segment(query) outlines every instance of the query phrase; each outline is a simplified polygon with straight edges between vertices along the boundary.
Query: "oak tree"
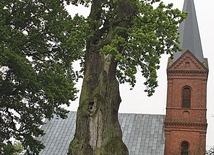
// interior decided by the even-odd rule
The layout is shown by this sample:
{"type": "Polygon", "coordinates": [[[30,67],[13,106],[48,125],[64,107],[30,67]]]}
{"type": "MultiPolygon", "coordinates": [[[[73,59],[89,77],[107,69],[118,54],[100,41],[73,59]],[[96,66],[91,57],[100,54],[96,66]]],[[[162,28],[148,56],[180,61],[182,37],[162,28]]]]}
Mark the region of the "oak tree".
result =
{"type": "Polygon", "coordinates": [[[83,75],[83,81],[77,117],[76,132],[73,140],[69,148],[69,155],[88,155],[97,154],[107,155],[111,154],[124,155],[128,154],[128,150],[122,140],[122,134],[118,120],[118,111],[121,100],[119,92],[119,83],[129,82],[132,88],[136,82],[135,76],[138,70],[145,79],[146,91],[150,97],[157,86],[157,75],[156,71],[159,67],[160,58],[162,54],[166,53],[171,54],[179,50],[178,28],[178,24],[185,18],[185,14],[174,8],[172,4],[166,5],[158,0],[2,0],[0,3],[0,151],[4,154],[4,148],[11,144],[11,137],[21,142],[27,153],[33,153],[37,154],[44,146],[34,138],[45,133],[39,128],[43,123],[44,118],[51,119],[55,114],[65,118],[67,112],[61,105],[70,105],[70,101],[75,100],[77,91],[75,87],[75,81],[83,75]],[[85,17],[78,15],[71,17],[65,9],[66,4],[79,5],[83,5],[91,8],[89,16],[85,17]],[[72,67],[72,63],[80,59],[81,70],[76,72],[72,67]]]}
{"type": "Polygon", "coordinates": [[[33,153],[37,154],[44,146],[34,138],[45,133],[39,128],[43,123],[44,118],[51,119],[55,114],[65,118],[67,111],[60,105],[69,105],[71,100],[75,100],[77,89],[74,87],[76,75],[72,69],[72,62],[79,58],[80,53],[77,48],[81,47],[80,43],[76,49],[70,42],[70,37],[75,28],[74,22],[66,10],[62,1],[56,0],[1,0],[0,3],[0,154],[8,154],[7,150],[11,147],[14,140],[20,141],[22,145],[27,151],[27,153],[33,153]]]}
{"type": "Polygon", "coordinates": [[[128,82],[133,88],[136,82],[135,76],[138,70],[145,79],[146,91],[150,97],[154,92],[155,87],[157,87],[157,71],[159,65],[161,54],[167,53],[172,55],[175,52],[181,50],[179,47],[178,30],[178,24],[185,18],[185,14],[176,9],[172,8],[172,4],[166,5],[162,2],[157,0],[90,0],[86,1],[82,0],[81,1],[75,0],[73,4],[91,5],[91,10],[89,15],[81,25],[86,25],[85,33],[87,34],[86,42],[86,47],[82,63],[84,68],[83,75],[83,81],[77,115],[76,130],[74,137],[69,148],[69,155],[128,155],[128,150],[122,139],[122,134],[118,120],[118,111],[121,100],[119,90],[119,83],[128,82]]]}

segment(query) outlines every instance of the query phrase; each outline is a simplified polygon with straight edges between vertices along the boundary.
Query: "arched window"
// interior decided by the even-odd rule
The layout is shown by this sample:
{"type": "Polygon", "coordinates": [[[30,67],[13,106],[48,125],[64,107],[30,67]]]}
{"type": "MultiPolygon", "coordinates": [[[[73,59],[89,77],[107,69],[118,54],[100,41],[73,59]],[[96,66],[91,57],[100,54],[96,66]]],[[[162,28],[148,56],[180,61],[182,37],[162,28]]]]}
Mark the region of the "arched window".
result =
{"type": "Polygon", "coordinates": [[[187,141],[183,141],[181,144],[181,155],[188,155],[189,149],[189,143],[187,141]]]}
{"type": "Polygon", "coordinates": [[[183,88],[182,101],[182,108],[190,108],[191,98],[191,89],[189,87],[185,87],[183,88]]]}

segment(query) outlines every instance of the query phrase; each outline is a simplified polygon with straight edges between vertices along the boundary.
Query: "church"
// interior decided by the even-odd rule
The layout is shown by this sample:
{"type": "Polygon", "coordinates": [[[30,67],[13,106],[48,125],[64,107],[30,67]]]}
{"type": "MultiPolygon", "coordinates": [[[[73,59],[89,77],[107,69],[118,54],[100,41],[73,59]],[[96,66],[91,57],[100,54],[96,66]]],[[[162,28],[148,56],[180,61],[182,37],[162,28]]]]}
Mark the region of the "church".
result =
{"type": "MultiPolygon", "coordinates": [[[[166,115],[140,114],[127,114],[119,113],[119,120],[123,134],[123,140],[129,150],[129,155],[184,155],[197,154],[201,155],[205,154],[206,144],[207,118],[206,117],[207,105],[206,101],[207,91],[208,67],[208,63],[207,59],[203,57],[203,53],[198,26],[195,8],[193,0],[185,0],[183,8],[183,12],[188,12],[188,18],[180,24],[179,29],[182,51],[175,54],[173,59],[168,58],[167,75],[167,90],[166,115]]],[[[42,128],[46,134],[38,139],[46,146],[40,153],[40,155],[66,155],[68,150],[69,145],[75,133],[75,128],[76,112],[69,112],[67,120],[56,117],[49,121],[46,121],[42,128]]]]}

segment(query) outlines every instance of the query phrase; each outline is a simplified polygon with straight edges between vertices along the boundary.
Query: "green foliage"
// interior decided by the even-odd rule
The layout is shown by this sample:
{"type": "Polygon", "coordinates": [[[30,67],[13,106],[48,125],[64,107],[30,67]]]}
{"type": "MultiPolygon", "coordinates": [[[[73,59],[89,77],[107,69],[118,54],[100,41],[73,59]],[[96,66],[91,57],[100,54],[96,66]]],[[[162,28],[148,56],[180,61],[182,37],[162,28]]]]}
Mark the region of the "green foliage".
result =
{"type": "Polygon", "coordinates": [[[118,64],[116,75],[121,83],[128,82],[133,88],[136,82],[135,75],[139,69],[145,78],[148,95],[152,95],[157,84],[157,76],[156,71],[159,67],[159,60],[162,53],[172,53],[179,50],[178,29],[178,23],[184,19],[185,15],[181,13],[178,9],[172,9],[172,5],[165,5],[160,2],[157,8],[152,5],[160,0],[143,1],[139,0],[60,0],[1,0],[0,3],[0,124],[0,153],[6,152],[5,148],[10,147],[11,137],[19,140],[28,153],[32,152],[36,154],[44,147],[41,143],[33,138],[44,134],[40,127],[43,123],[44,118],[51,119],[55,113],[65,119],[67,111],[63,109],[61,105],[69,105],[71,100],[75,100],[77,91],[74,86],[79,77],[79,72],[75,72],[72,67],[72,63],[77,60],[81,60],[82,67],[81,71],[84,71],[85,62],[92,49],[103,55],[112,54],[118,64]],[[71,18],[65,9],[65,1],[68,4],[91,6],[91,12],[88,18],[77,15],[71,18]]]}
{"type": "MultiPolygon", "coordinates": [[[[118,77],[121,82],[129,82],[133,88],[136,82],[135,77],[136,71],[138,68],[146,80],[144,84],[148,87],[145,91],[147,91],[149,96],[153,94],[156,86],[157,88],[157,74],[156,72],[159,67],[160,59],[161,55],[165,53],[173,55],[173,53],[180,50],[179,46],[178,31],[178,24],[184,19],[185,15],[181,13],[178,9],[173,10],[171,4],[167,6],[161,2],[155,9],[152,5],[141,2],[137,3],[136,1],[137,5],[137,11],[131,20],[131,26],[124,31],[128,34],[128,39],[117,43],[123,47],[123,52],[120,52],[120,54],[123,59],[120,59],[118,67],[119,68],[118,73],[118,77]]],[[[115,39],[118,40],[117,33],[115,39]]],[[[112,42],[114,44],[114,38],[112,42]]]]}
{"type": "Polygon", "coordinates": [[[135,76],[138,69],[145,78],[145,84],[147,87],[146,91],[150,97],[158,85],[157,80],[157,69],[159,69],[160,58],[162,54],[166,53],[172,56],[174,52],[180,51],[178,33],[178,25],[186,16],[186,14],[177,9],[173,9],[173,4],[166,5],[158,0],[145,1],[133,0],[114,0],[110,1],[104,0],[99,1],[97,0],[92,1],[91,12],[87,20],[90,25],[90,29],[92,36],[87,39],[87,41],[91,46],[85,49],[89,51],[92,46],[98,49],[100,53],[105,55],[109,54],[113,55],[118,64],[117,71],[117,77],[121,83],[127,82],[130,83],[131,87],[134,87],[136,80],[135,76]],[[154,8],[153,2],[155,3],[158,2],[154,8]]]}
{"type": "Polygon", "coordinates": [[[24,150],[21,144],[20,143],[16,143],[13,145],[11,144],[5,145],[3,149],[4,149],[4,153],[7,155],[17,155],[23,152],[24,150]]]}
{"type": "Polygon", "coordinates": [[[60,105],[69,105],[71,100],[75,100],[77,91],[74,86],[77,76],[74,72],[71,66],[72,62],[80,58],[82,54],[82,50],[85,46],[85,41],[77,38],[79,37],[84,38],[81,27],[76,24],[82,22],[83,18],[78,16],[72,19],[68,14],[64,7],[63,1],[53,0],[1,0],[0,3],[0,124],[0,154],[3,154],[10,145],[11,138],[19,140],[28,153],[31,152],[38,153],[40,149],[44,147],[41,143],[33,138],[44,134],[40,127],[43,123],[44,118],[51,119],[55,113],[65,119],[67,111],[60,105]]]}

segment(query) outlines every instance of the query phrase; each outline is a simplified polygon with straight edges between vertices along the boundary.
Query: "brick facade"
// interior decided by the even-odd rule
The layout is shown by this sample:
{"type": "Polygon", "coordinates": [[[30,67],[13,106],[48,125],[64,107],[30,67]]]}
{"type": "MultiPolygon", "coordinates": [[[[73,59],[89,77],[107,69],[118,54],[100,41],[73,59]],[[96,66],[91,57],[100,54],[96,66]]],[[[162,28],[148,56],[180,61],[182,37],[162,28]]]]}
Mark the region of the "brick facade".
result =
{"type": "Polygon", "coordinates": [[[207,87],[208,69],[207,60],[205,59],[203,65],[191,52],[187,50],[179,59],[174,62],[169,59],[168,63],[167,74],[168,85],[167,92],[167,98],[166,115],[164,127],[165,131],[165,155],[181,155],[181,145],[183,141],[188,142],[188,154],[197,154],[201,155],[205,154],[206,138],[207,123],[206,116],[206,103],[207,87]],[[189,88],[191,92],[190,104],[190,108],[183,108],[182,105],[183,91],[185,87],[189,88]]]}

